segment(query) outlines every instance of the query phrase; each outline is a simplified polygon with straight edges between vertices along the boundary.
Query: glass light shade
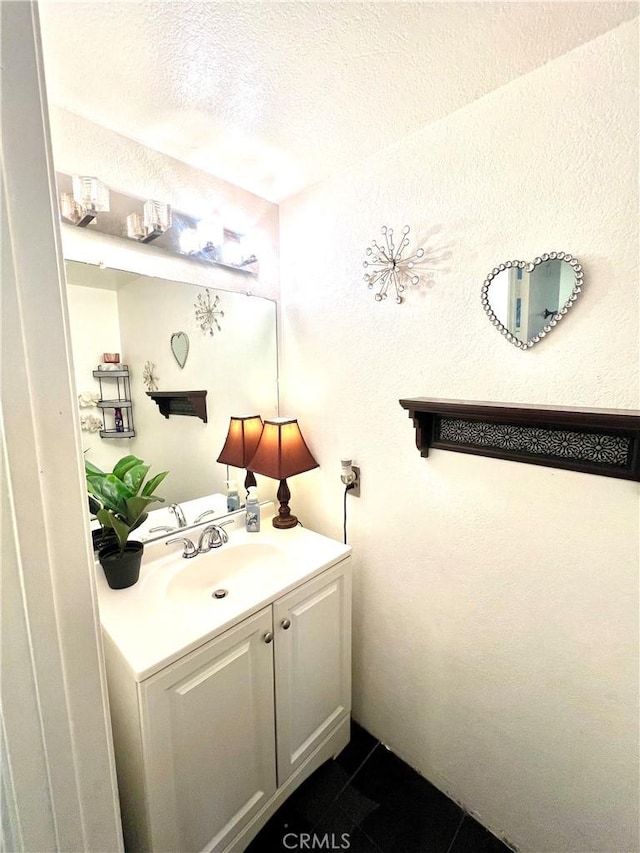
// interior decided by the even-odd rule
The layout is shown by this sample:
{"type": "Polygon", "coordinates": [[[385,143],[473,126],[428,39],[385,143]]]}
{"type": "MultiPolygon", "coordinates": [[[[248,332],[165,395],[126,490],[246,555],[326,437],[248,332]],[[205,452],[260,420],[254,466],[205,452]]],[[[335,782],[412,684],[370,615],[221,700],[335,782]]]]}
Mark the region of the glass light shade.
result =
{"type": "Polygon", "coordinates": [[[145,228],[140,214],[132,213],[126,218],[127,232],[128,237],[136,240],[140,240],[146,236],[145,228]]]}
{"type": "Polygon", "coordinates": [[[72,182],[73,186],[73,196],[75,201],[87,210],[97,212],[109,212],[109,191],[105,184],[95,177],[83,176],[73,176],[72,182]]]}
{"type": "Polygon", "coordinates": [[[147,200],[143,206],[144,225],[148,233],[155,232],[163,233],[171,227],[172,221],[171,207],[168,204],[152,200],[147,200]]]}
{"type": "Polygon", "coordinates": [[[274,419],[264,421],[264,426],[256,452],[247,467],[252,471],[274,479],[281,480],[312,469],[318,466],[305,442],[296,419],[274,419]]]}
{"type": "Polygon", "coordinates": [[[235,266],[240,266],[243,261],[243,253],[242,244],[237,240],[226,240],[221,247],[221,259],[224,263],[235,266]]]}
{"type": "Polygon", "coordinates": [[[224,239],[224,230],[220,217],[213,215],[199,221],[197,225],[197,231],[200,250],[210,245],[216,247],[220,247],[224,239]]]}
{"type": "Polygon", "coordinates": [[[253,457],[258,446],[263,429],[263,423],[260,415],[231,417],[227,436],[222,450],[217,460],[218,462],[240,468],[246,468],[253,457]]]}
{"type": "Polygon", "coordinates": [[[186,254],[192,254],[197,253],[200,249],[200,239],[196,229],[190,228],[186,228],[180,231],[179,238],[180,251],[186,254]]]}
{"type": "Polygon", "coordinates": [[[72,222],[76,222],[82,217],[82,211],[79,204],[74,199],[72,195],[68,193],[62,193],[60,197],[60,208],[62,216],[72,222]]]}

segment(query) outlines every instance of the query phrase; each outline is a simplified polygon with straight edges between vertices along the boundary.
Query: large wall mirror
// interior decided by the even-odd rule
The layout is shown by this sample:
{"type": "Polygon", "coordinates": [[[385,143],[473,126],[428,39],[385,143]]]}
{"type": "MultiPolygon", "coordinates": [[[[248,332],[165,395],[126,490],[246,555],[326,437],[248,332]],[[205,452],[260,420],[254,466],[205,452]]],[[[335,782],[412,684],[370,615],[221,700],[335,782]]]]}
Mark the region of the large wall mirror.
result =
{"type": "MultiPolygon", "coordinates": [[[[151,465],[151,472],[170,471],[160,490],[168,505],[226,491],[227,467],[215,461],[225,441],[230,415],[260,414],[264,418],[278,415],[278,379],[276,302],[265,298],[163,279],[72,261],[66,261],[67,289],[77,394],[99,392],[98,380],[92,376],[105,353],[121,353],[121,361],[129,366],[135,430],[134,438],[104,439],[96,432],[82,432],[83,451],[88,459],[104,470],[111,470],[116,460],[131,452],[151,465]],[[165,419],[147,392],[143,377],[146,362],[153,362],[159,391],[207,390],[207,424],[197,417],[173,415],[165,419]],[[218,327],[202,329],[195,308],[207,299],[212,305],[218,296],[217,308],[223,312],[218,327]],[[188,357],[181,368],[172,351],[170,338],[179,331],[189,338],[188,357]]],[[[243,472],[231,472],[243,482],[243,472]]]]}

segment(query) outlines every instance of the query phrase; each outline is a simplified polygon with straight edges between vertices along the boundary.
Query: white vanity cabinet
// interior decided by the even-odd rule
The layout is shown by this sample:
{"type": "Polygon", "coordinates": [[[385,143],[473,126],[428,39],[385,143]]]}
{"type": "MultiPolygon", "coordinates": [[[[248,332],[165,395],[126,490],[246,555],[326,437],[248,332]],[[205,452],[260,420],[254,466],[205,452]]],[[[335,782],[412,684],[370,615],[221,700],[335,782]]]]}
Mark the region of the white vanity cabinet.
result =
{"type": "Polygon", "coordinates": [[[276,639],[275,670],[277,734],[277,774],[280,786],[305,762],[324,738],[350,711],[351,689],[351,615],[350,576],[341,568],[328,571],[275,602],[273,606],[276,639]]]}
{"type": "Polygon", "coordinates": [[[272,614],[269,606],[140,685],[140,703],[142,745],[152,850],[197,851],[207,847],[222,851],[240,829],[258,813],[276,790],[276,776],[273,758],[274,713],[273,654],[265,639],[272,638],[272,614]]]}
{"type": "Polygon", "coordinates": [[[136,681],[114,644],[105,638],[107,668],[126,849],[138,851],[241,851],[291,791],[325,760],[338,753],[348,742],[351,682],[351,596],[350,557],[305,581],[144,680],[136,681]]]}

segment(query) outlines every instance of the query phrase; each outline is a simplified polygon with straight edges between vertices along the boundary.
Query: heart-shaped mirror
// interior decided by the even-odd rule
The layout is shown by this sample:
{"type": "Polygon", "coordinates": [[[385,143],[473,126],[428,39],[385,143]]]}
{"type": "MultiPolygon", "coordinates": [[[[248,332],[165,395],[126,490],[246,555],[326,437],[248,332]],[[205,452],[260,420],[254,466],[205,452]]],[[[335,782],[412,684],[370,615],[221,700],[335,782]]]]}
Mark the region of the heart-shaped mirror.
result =
{"type": "Polygon", "coordinates": [[[189,352],[189,339],[186,333],[182,332],[172,333],[170,343],[172,352],[176,361],[181,369],[184,368],[189,352]]]}
{"type": "Polygon", "coordinates": [[[566,314],[582,290],[583,272],[578,260],[568,253],[560,252],[551,252],[535,258],[533,262],[508,261],[493,269],[487,276],[483,284],[481,300],[485,311],[492,323],[509,342],[522,349],[530,348],[548,334],[566,314]]]}

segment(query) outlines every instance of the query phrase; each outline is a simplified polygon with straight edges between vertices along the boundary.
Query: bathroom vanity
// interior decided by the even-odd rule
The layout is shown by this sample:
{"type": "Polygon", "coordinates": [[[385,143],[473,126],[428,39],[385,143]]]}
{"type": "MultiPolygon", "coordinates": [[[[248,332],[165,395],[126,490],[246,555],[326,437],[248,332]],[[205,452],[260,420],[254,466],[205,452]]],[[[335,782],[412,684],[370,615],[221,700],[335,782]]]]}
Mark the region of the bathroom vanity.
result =
{"type": "Polygon", "coordinates": [[[305,529],[275,530],[266,516],[260,533],[245,533],[242,512],[228,527],[229,543],[192,559],[183,559],[181,544],[147,544],[139,583],[127,590],[110,590],[99,573],[98,583],[118,778],[126,849],[138,851],[242,851],[282,802],[310,773],[345,746],[349,738],[351,679],[351,548],[305,529]]]}

